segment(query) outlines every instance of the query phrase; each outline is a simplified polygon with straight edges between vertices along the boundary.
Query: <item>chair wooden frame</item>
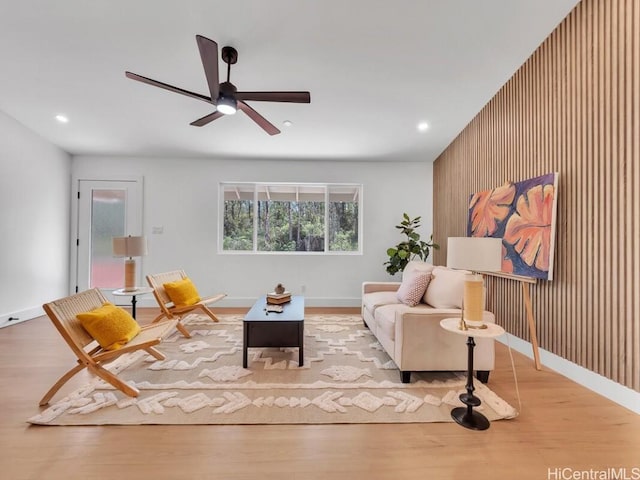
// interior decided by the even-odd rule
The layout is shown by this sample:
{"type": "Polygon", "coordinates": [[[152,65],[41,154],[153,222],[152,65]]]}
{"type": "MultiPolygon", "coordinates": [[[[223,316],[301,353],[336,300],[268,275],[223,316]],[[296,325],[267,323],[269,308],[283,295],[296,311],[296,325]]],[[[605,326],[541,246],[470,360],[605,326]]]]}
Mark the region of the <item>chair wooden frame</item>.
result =
{"type": "Polygon", "coordinates": [[[128,384],[113,373],[103,367],[103,363],[108,363],[120,355],[142,349],[158,360],[164,360],[165,356],[153,347],[158,344],[173,331],[177,324],[176,319],[141,327],[140,333],[120,349],[114,350],[104,350],[98,344],[87,332],[82,326],[76,315],[102,306],[107,300],[99,289],[95,288],[44,304],[43,308],[49,318],[77,358],[77,365],[62,376],[51,388],[40,401],[40,406],[45,406],[63,385],[77,373],[86,368],[91,372],[127,395],[135,398],[140,394],[138,389],[128,384]]]}
{"type": "Polygon", "coordinates": [[[219,321],[215,314],[207,306],[218,301],[226,297],[227,293],[221,293],[202,298],[195,304],[187,306],[178,307],[174,305],[163,286],[166,283],[178,281],[188,277],[184,270],[176,270],[167,272],[145,276],[150,287],[153,288],[153,293],[162,312],[153,320],[152,324],[164,318],[172,319],[178,317],[177,329],[187,338],[191,338],[190,334],[181,322],[182,316],[195,310],[200,310],[208,316],[215,322],[219,321]]]}

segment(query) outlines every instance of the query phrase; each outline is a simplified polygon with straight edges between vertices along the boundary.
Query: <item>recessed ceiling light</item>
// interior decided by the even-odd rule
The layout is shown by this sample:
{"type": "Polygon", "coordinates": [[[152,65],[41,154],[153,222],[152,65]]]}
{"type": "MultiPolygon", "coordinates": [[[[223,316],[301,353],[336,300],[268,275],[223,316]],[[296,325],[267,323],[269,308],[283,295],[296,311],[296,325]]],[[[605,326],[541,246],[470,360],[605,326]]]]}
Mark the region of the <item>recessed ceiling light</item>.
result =
{"type": "Polygon", "coordinates": [[[283,123],[284,126],[288,127],[292,126],[292,122],[288,120],[285,120],[283,123]]]}
{"type": "Polygon", "coordinates": [[[417,126],[418,131],[424,132],[424,131],[428,130],[429,126],[427,122],[419,122],[417,126]]]}
{"type": "Polygon", "coordinates": [[[65,115],[59,114],[55,116],[55,118],[56,120],[61,123],[68,123],[69,119],[65,115]]]}

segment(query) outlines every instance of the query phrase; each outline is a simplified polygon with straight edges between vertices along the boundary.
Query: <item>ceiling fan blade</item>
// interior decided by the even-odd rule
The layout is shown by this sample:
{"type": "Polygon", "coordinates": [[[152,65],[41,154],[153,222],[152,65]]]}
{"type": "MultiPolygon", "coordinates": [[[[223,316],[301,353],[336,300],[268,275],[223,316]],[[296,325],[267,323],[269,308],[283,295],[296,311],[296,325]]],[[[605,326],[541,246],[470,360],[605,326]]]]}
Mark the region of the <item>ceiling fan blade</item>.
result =
{"type": "Polygon", "coordinates": [[[197,42],[209,89],[210,94],[214,104],[216,103],[219,93],[218,51],[218,47],[216,42],[200,35],[196,35],[197,42]]]}
{"type": "Polygon", "coordinates": [[[194,121],[190,123],[190,125],[200,127],[206,125],[220,117],[224,115],[218,111],[216,111],[214,112],[194,121]]]}
{"type": "Polygon", "coordinates": [[[237,107],[245,113],[255,122],[262,128],[270,135],[275,135],[281,133],[279,129],[278,129],[261,115],[257,112],[251,107],[238,99],[237,103],[237,107]]]}
{"type": "Polygon", "coordinates": [[[212,104],[211,98],[203,95],[185,90],[159,81],[157,81],[128,71],[124,74],[129,78],[144,83],[161,88],[193,98],[201,100],[206,102],[212,104]]]}
{"type": "Polygon", "coordinates": [[[237,92],[235,97],[239,100],[248,101],[263,101],[280,102],[303,103],[310,103],[310,92],[294,91],[283,91],[281,92],[237,92]]]}

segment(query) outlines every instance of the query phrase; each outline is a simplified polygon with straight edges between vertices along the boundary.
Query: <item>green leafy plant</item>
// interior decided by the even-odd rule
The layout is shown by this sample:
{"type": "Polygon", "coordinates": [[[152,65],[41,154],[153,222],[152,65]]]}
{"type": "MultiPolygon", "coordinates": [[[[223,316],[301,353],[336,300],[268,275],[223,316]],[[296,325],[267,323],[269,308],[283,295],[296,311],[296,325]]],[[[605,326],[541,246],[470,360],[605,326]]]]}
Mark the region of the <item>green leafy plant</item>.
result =
{"type": "Polygon", "coordinates": [[[402,234],[406,236],[406,240],[403,240],[394,247],[387,249],[388,261],[384,263],[387,272],[392,275],[404,270],[409,261],[417,257],[424,261],[429,257],[431,247],[438,250],[440,246],[432,242],[432,235],[429,242],[422,241],[420,234],[415,231],[420,227],[421,216],[412,219],[405,213],[403,213],[403,219],[401,223],[395,227],[400,230],[402,234]]]}

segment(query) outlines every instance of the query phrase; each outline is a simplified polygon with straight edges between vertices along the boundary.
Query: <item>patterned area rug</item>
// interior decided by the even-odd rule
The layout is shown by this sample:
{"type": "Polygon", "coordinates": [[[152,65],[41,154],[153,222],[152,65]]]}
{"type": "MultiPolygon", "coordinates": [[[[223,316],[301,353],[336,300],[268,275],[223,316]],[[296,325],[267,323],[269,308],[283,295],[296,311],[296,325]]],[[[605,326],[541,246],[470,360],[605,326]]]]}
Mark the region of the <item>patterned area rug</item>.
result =
{"type": "MultiPolygon", "coordinates": [[[[305,321],[305,351],[304,366],[298,367],[298,348],[250,348],[248,369],[242,368],[242,315],[220,315],[220,323],[213,323],[205,316],[190,315],[183,321],[193,337],[188,340],[176,332],[158,347],[167,357],[161,363],[142,351],[124,355],[110,364],[108,368],[142,391],[138,398],[130,398],[101,380],[96,379],[29,419],[29,423],[49,425],[198,424],[281,424],[451,422],[450,410],[455,406],[463,406],[457,396],[465,391],[466,373],[421,373],[412,375],[412,384],[402,384],[396,367],[357,315],[309,315],[305,321]]],[[[518,412],[477,380],[475,393],[483,402],[478,409],[491,420],[515,417],[518,412]]]]}

